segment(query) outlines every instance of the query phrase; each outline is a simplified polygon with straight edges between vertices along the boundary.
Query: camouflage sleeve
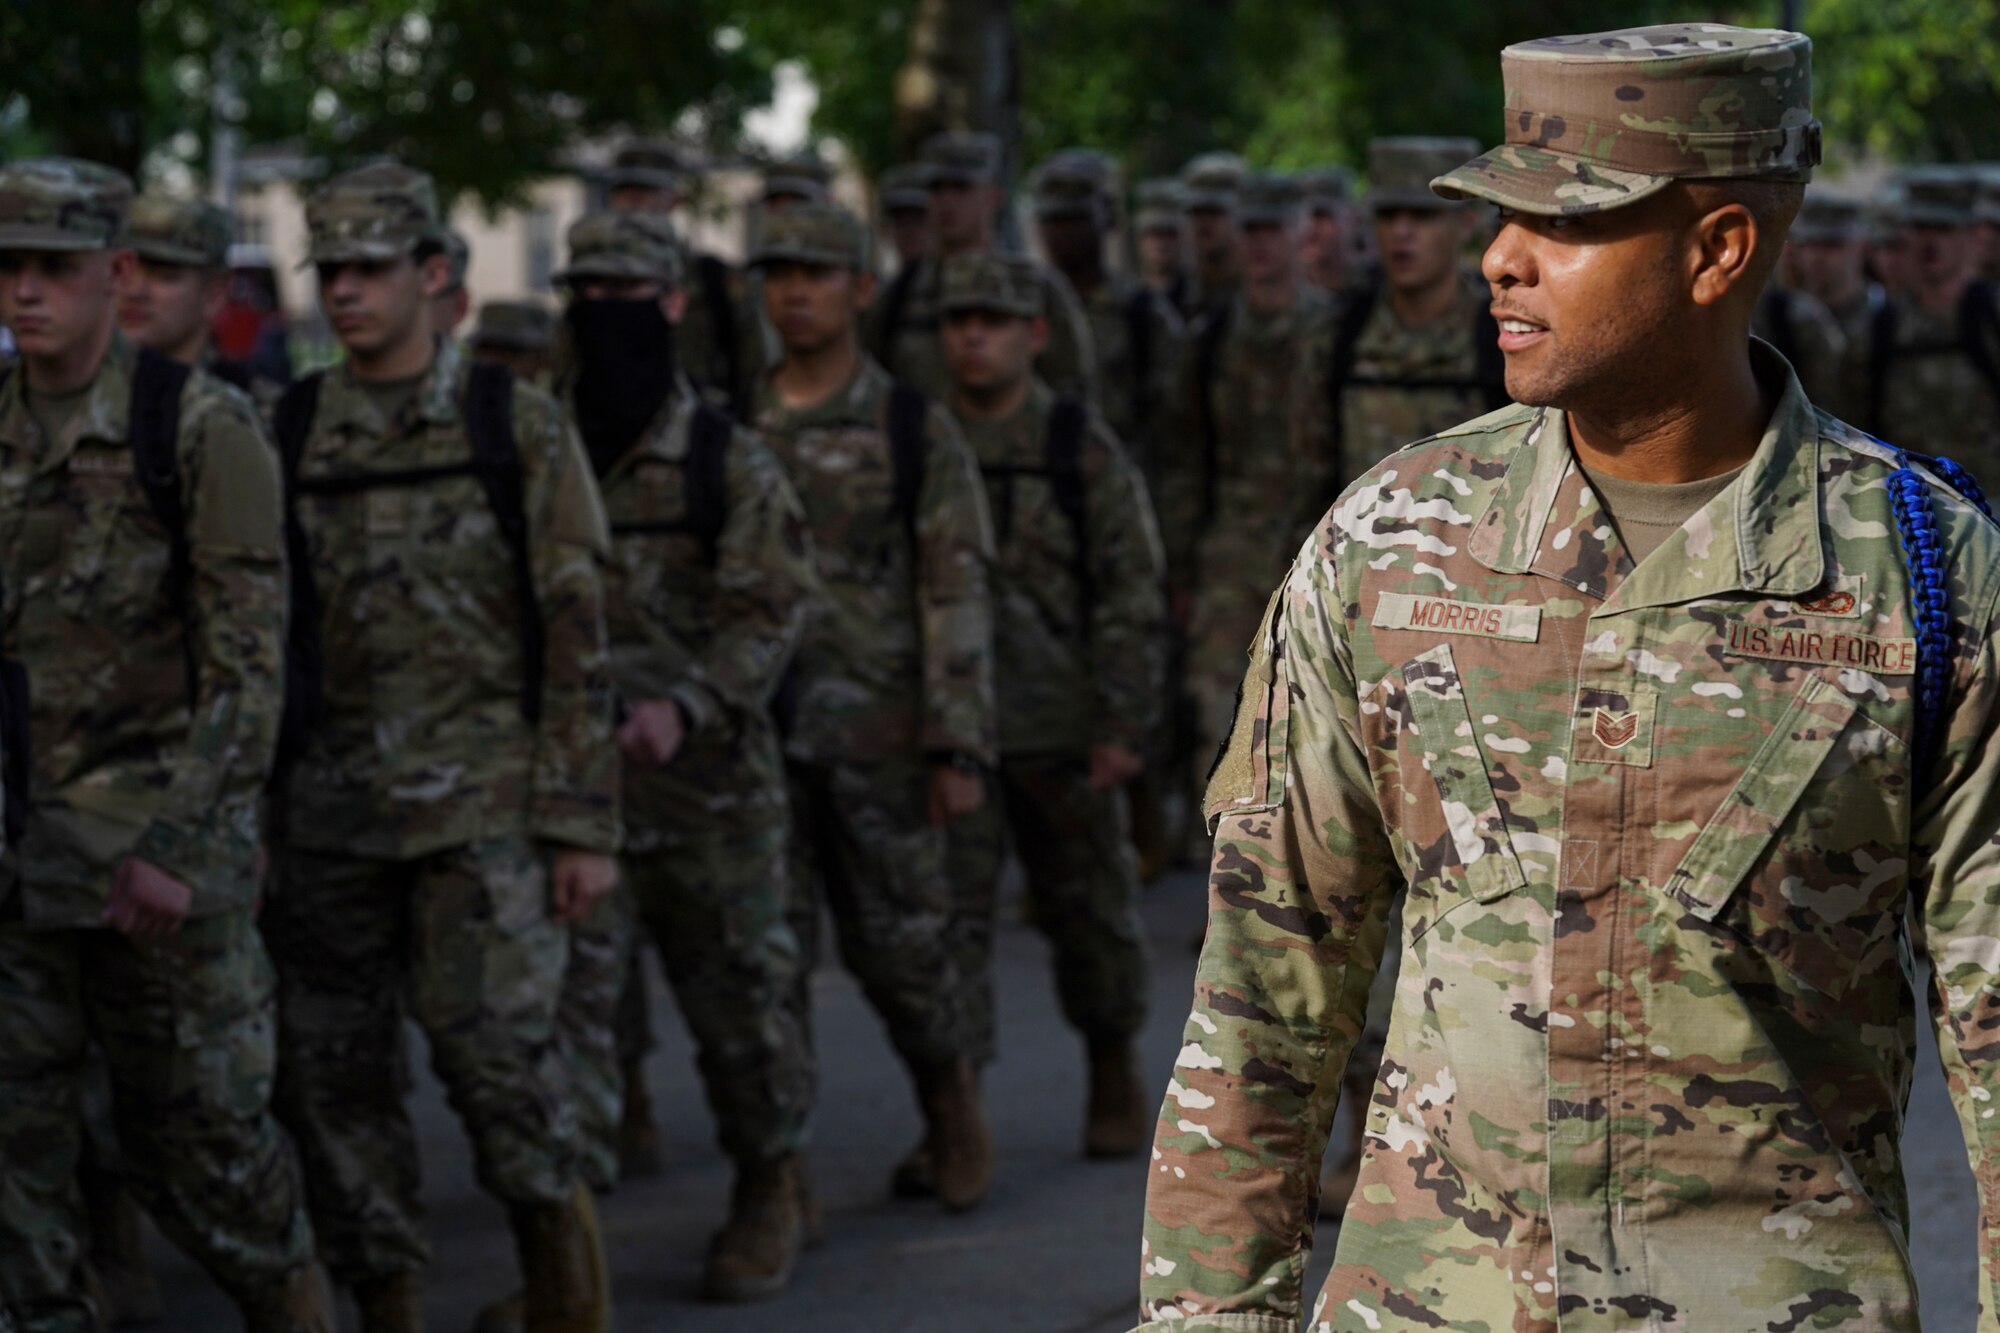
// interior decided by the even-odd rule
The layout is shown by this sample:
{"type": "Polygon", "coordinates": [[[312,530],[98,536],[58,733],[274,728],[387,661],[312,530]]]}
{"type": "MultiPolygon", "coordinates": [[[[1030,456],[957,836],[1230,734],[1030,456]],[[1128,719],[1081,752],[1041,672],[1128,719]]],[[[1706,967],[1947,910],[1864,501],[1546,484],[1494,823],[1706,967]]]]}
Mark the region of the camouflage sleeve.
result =
{"type": "Polygon", "coordinates": [[[247,398],[201,376],[186,391],[179,444],[189,543],[189,632],[197,678],[186,750],[171,767],[172,778],[132,852],[195,889],[197,915],[205,910],[204,896],[244,903],[254,891],[250,863],[255,848],[258,802],[273,758],[282,712],[287,587],[281,531],[281,491],[276,454],[247,398]]]}
{"type": "Polygon", "coordinates": [[[1155,448],[1155,474],[1158,479],[1158,517],[1163,536],[1168,586],[1175,591],[1192,589],[1195,579],[1195,553],[1199,541],[1206,444],[1197,358],[1199,323],[1178,348],[1155,448]]]}
{"type": "Polygon", "coordinates": [[[1355,477],[1343,475],[1330,385],[1338,321],[1331,307],[1316,317],[1314,325],[1305,335],[1300,346],[1298,370],[1293,383],[1293,405],[1290,417],[1292,454],[1296,478],[1290,531],[1308,532],[1355,477]]]}
{"type": "Polygon", "coordinates": [[[1096,354],[1088,318],[1073,288],[1057,271],[1045,265],[1043,269],[1049,334],[1047,347],[1037,360],[1037,371],[1058,396],[1074,398],[1093,407],[1101,407],[1096,354]]]}
{"type": "Polygon", "coordinates": [[[2000,1331],[2000,1116],[2000,1046],[1993,1034],[2000,1029],[2000,620],[1991,606],[1982,621],[1987,631],[1970,656],[1970,670],[1943,741],[1938,772],[1929,793],[1915,808],[1916,884],[1925,886],[1919,923],[1934,971],[1930,1008],[1941,1060],[1979,1192],[1980,1333],[2000,1331]]]}
{"type": "Polygon", "coordinates": [[[535,837],[550,842],[602,852],[615,852],[621,840],[618,813],[619,756],[613,741],[615,694],[611,677],[602,570],[610,550],[607,518],[580,439],[552,399],[525,385],[516,385],[516,435],[525,465],[533,574],[544,630],[544,680],[537,738],[530,824],[535,837]]]}
{"type": "Polygon", "coordinates": [[[994,557],[994,539],[982,481],[973,452],[947,411],[933,404],[926,427],[928,453],[917,517],[917,575],[923,675],[921,746],[929,754],[960,750],[991,764],[997,759],[997,729],[990,573],[994,557]]]}
{"type": "Polygon", "coordinates": [[[1161,296],[1152,301],[1153,340],[1148,370],[1149,382],[1145,387],[1146,417],[1140,424],[1141,440],[1127,442],[1136,457],[1149,468],[1155,468],[1169,444],[1164,438],[1172,419],[1175,389],[1187,332],[1186,327],[1172,304],[1161,296]]]}
{"type": "Polygon", "coordinates": [[[727,520],[717,548],[715,629],[692,677],[668,691],[686,709],[696,729],[766,709],[799,644],[806,614],[817,591],[801,503],[778,462],[759,436],[739,430],[728,453],[727,520]]]}
{"type": "Polygon", "coordinates": [[[1164,558],[1150,500],[1137,468],[1101,422],[1094,432],[1096,447],[1092,452],[1101,463],[1089,480],[1085,501],[1085,535],[1091,572],[1091,622],[1088,628],[1097,733],[1092,740],[1118,744],[1135,751],[1144,750],[1160,715],[1165,681],[1165,637],[1164,558]]]}
{"type": "Polygon", "coordinates": [[[1141,1307],[1148,1329],[1178,1333],[1293,1329],[1300,1325],[1303,1254],[1316,1218],[1319,1164],[1337,1103],[1340,1072],[1361,1030],[1397,876],[1358,731],[1358,692],[1341,638],[1342,599],[1329,580],[1329,564],[1309,548],[1273,601],[1255,648],[1234,727],[1205,799],[1207,813],[1217,824],[1209,887],[1209,924],[1195,983],[1194,1005],[1160,1115],[1147,1194],[1141,1307]]]}

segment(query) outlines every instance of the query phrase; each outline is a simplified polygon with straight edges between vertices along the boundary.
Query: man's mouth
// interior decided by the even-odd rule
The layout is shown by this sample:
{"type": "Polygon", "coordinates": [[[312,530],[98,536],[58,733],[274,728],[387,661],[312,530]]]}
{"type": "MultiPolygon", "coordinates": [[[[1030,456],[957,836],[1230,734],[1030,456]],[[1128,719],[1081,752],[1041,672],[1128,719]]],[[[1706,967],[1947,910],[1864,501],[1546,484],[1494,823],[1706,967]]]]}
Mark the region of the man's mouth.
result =
{"type": "Polygon", "coordinates": [[[1498,345],[1503,352],[1524,350],[1548,334],[1547,326],[1514,314],[1502,314],[1496,311],[1495,316],[1499,329],[1498,345]]]}

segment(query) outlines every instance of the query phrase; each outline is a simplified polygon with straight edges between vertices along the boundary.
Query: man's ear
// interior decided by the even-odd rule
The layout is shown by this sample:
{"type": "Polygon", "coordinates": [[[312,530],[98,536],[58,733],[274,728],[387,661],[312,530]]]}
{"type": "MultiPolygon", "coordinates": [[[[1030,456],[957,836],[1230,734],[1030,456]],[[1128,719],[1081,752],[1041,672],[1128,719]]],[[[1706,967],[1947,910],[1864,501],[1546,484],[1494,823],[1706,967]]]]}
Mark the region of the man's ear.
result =
{"type": "Polygon", "coordinates": [[[1753,270],[1761,234],[1755,215],[1740,202],[1723,202],[1703,213],[1693,225],[1690,261],[1693,267],[1690,295],[1698,305],[1716,305],[1745,284],[1753,270]]]}
{"type": "Polygon", "coordinates": [[[448,258],[442,252],[425,256],[418,265],[421,293],[426,300],[433,299],[441,295],[449,283],[450,271],[448,258]]]}

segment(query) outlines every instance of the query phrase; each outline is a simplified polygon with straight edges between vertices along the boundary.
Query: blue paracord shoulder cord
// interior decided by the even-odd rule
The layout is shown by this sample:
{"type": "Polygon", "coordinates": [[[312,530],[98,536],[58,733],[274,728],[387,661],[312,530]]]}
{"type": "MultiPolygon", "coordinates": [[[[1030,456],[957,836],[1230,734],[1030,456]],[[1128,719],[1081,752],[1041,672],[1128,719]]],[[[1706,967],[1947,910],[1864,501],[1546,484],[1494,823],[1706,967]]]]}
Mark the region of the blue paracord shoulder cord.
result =
{"type": "Polygon", "coordinates": [[[1967,470],[1949,459],[1924,457],[1896,449],[1897,469],[1887,480],[1910,581],[1917,647],[1914,773],[1923,774],[1931,763],[1944,719],[1951,668],[1952,630],[1945,554],[1927,479],[1920,473],[1919,466],[1933,472],[1990,518],[1992,513],[1982,489],[1967,470]]]}

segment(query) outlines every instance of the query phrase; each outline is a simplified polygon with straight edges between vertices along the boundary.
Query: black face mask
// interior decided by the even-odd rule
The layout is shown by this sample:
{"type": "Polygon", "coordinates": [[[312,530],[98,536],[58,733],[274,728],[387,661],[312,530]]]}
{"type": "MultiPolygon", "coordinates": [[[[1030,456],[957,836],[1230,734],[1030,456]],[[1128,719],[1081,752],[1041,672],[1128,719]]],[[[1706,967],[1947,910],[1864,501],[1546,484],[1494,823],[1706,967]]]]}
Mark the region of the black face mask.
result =
{"type": "Polygon", "coordinates": [[[656,298],[624,300],[573,300],[566,313],[578,369],[572,390],[578,428],[597,472],[604,472],[633,445],[656,416],[672,390],[676,378],[673,331],[656,298]]]}

